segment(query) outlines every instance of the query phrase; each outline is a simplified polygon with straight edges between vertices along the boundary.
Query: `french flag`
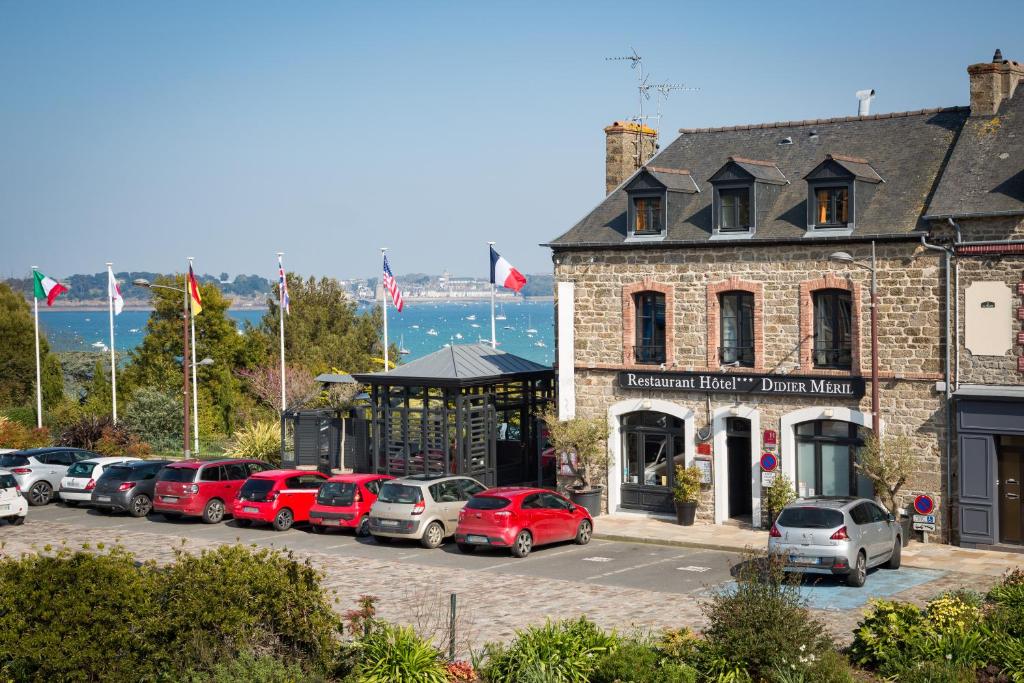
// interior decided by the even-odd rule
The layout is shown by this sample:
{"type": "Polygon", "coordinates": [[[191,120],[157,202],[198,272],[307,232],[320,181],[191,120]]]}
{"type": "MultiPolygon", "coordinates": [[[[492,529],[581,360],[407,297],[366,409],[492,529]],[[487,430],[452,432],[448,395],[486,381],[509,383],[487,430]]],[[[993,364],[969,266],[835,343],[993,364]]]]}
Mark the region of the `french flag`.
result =
{"type": "Polygon", "coordinates": [[[491,245],[490,250],[490,260],[491,264],[490,275],[490,280],[492,284],[497,284],[514,291],[519,292],[527,282],[526,278],[505,259],[498,254],[491,245]]]}

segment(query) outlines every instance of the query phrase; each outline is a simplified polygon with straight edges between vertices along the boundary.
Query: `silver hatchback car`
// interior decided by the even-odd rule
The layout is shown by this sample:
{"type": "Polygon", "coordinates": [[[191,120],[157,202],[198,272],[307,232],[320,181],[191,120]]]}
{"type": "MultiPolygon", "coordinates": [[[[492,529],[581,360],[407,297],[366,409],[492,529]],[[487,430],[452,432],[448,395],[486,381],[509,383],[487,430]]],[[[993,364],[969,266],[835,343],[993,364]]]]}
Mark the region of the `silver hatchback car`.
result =
{"type": "Polygon", "coordinates": [[[418,540],[424,548],[436,548],[448,537],[454,535],[458,522],[459,513],[471,497],[487,488],[477,480],[463,476],[442,476],[416,475],[384,482],[369,513],[369,529],[377,542],[386,543],[395,538],[418,540]]]}
{"type": "Polygon", "coordinates": [[[894,517],[871,500],[852,497],[809,497],[798,499],[784,508],[770,531],[768,549],[771,554],[783,555],[787,569],[805,572],[844,575],[849,586],[859,587],[864,585],[868,569],[880,565],[897,570],[901,564],[902,529],[894,517]]]}

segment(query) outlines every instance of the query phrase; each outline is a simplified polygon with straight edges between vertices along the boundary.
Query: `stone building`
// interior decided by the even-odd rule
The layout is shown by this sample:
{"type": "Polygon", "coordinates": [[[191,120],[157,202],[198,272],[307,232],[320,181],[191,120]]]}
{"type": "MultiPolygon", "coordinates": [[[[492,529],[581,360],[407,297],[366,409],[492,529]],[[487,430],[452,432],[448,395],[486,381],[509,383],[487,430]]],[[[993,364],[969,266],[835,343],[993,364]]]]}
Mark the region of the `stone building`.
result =
{"type": "MultiPolygon", "coordinates": [[[[947,491],[958,492],[956,441],[947,427],[957,393],[949,342],[946,279],[961,262],[960,305],[969,315],[968,266],[945,218],[952,215],[976,242],[984,232],[1020,259],[1020,216],[968,217],[984,204],[993,212],[1022,208],[1022,131],[1015,112],[1024,105],[1012,96],[1016,64],[971,66],[971,105],[898,113],[685,130],[661,152],[645,130],[616,122],[607,128],[607,198],[551,243],[556,281],[560,416],[606,416],[611,430],[605,504],[610,511],[670,512],[674,464],[700,463],[709,482],[697,518],[707,523],[764,522],[761,454],[772,453],[800,495],[872,495],[870,484],[855,469],[859,449],[873,428],[871,385],[871,263],[877,281],[878,419],[882,433],[907,435],[914,447],[916,465],[903,492],[906,505],[919,494],[931,495],[938,507],[930,540],[949,539],[962,522],[947,491]],[[973,203],[959,193],[959,173],[997,183],[979,184],[973,203]],[[999,172],[978,175],[978,158],[991,165],[1005,147],[1010,160],[999,172]],[[936,208],[946,200],[969,203],[963,211],[936,208]],[[989,197],[1002,186],[1011,199],[989,197]],[[1006,181],[1001,170],[1016,168],[1006,181]]],[[[1022,384],[1017,364],[1022,338],[998,357],[961,354],[962,370],[983,383],[1022,384]]],[[[1021,264],[1000,251],[997,266],[973,253],[978,279],[1020,282],[1021,264]]],[[[993,443],[1017,443],[1008,436],[989,437],[993,443]]],[[[1017,287],[1012,314],[1022,305],[1017,287]]]]}

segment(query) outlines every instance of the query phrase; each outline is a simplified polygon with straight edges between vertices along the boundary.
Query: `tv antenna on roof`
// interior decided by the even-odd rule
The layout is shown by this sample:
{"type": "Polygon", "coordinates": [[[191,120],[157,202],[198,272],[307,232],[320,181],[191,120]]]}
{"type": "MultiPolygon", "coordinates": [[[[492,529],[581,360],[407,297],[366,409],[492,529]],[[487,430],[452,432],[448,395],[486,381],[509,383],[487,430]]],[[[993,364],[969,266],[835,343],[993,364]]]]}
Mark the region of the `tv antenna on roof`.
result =
{"type": "Polygon", "coordinates": [[[643,59],[634,48],[630,47],[633,55],[614,57],[607,57],[605,61],[629,61],[631,68],[637,71],[638,82],[637,86],[638,92],[639,113],[631,119],[642,126],[653,120],[654,124],[653,129],[657,132],[660,126],[663,103],[672,91],[698,91],[699,88],[686,87],[684,84],[663,82],[659,83],[649,83],[650,74],[644,74],[643,59]],[[650,99],[652,89],[657,93],[656,116],[644,115],[644,102],[650,99]]]}

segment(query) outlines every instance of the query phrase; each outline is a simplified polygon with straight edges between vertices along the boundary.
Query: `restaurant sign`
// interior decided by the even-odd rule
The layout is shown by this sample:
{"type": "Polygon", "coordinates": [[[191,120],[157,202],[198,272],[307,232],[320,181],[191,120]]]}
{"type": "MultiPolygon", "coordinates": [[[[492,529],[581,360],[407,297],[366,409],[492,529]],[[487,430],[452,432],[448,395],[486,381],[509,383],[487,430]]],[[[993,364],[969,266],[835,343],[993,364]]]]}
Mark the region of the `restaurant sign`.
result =
{"type": "Polygon", "coordinates": [[[625,389],[650,389],[674,391],[742,394],[789,395],[844,399],[860,399],[865,394],[865,381],[862,377],[800,376],[784,375],[707,373],[697,372],[644,372],[624,371],[617,374],[618,387],[625,389]]]}

